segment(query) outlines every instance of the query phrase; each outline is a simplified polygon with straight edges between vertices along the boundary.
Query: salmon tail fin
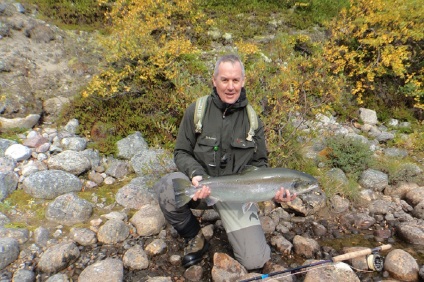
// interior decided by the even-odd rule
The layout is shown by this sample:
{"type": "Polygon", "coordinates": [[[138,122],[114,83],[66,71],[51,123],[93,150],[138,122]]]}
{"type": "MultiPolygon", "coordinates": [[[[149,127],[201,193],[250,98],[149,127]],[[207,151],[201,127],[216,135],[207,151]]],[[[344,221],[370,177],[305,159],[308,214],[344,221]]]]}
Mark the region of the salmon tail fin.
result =
{"type": "Polygon", "coordinates": [[[183,179],[179,178],[171,180],[173,181],[174,192],[175,196],[175,203],[177,208],[179,208],[185,205],[191,200],[192,196],[191,194],[194,194],[194,192],[192,193],[189,192],[194,188],[191,183],[190,181],[183,179]]]}

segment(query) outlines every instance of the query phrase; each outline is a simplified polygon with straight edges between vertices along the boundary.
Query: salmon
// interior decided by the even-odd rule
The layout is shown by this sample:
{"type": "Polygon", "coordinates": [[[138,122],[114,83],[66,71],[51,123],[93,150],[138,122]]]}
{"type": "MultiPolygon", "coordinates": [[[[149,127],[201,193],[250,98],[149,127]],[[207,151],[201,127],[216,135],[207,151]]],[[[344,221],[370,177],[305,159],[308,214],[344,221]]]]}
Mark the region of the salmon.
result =
{"type": "Polygon", "coordinates": [[[243,207],[244,211],[248,210],[252,203],[256,203],[273,199],[277,191],[282,187],[298,195],[311,192],[319,187],[317,179],[310,175],[300,171],[284,168],[262,168],[250,167],[243,172],[238,174],[216,177],[211,177],[205,178],[200,182],[198,187],[193,186],[191,182],[185,179],[173,179],[176,204],[177,208],[181,207],[188,203],[192,198],[197,190],[204,186],[209,186],[211,193],[209,197],[205,199],[209,207],[218,202],[233,202],[244,203],[243,207]]]}

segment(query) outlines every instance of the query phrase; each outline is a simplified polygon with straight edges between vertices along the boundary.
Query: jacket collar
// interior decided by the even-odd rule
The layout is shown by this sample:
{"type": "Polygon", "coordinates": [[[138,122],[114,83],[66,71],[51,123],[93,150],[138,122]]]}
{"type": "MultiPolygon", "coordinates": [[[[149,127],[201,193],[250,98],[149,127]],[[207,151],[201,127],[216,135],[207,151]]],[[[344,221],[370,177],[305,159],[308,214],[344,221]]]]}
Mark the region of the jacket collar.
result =
{"type": "Polygon", "coordinates": [[[215,87],[213,87],[213,91],[211,95],[213,103],[220,109],[223,111],[226,111],[227,115],[239,109],[243,108],[247,106],[248,102],[246,94],[246,91],[244,87],[241,89],[241,93],[239,99],[233,104],[229,104],[222,101],[219,96],[217,92],[215,87]]]}

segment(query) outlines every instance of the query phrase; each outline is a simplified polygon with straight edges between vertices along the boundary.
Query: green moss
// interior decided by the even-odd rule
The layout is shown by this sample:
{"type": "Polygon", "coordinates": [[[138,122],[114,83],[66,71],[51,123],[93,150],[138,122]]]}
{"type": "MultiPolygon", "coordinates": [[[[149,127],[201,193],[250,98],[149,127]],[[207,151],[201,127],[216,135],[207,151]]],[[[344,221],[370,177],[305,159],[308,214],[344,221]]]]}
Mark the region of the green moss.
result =
{"type": "Polygon", "coordinates": [[[44,199],[38,199],[34,198],[22,190],[16,190],[10,194],[8,198],[3,201],[0,205],[0,210],[2,213],[9,214],[13,210],[18,211],[25,219],[25,221],[18,221],[8,224],[14,228],[26,228],[30,230],[33,230],[39,226],[45,219],[45,211],[47,203],[44,199]]]}
{"type": "MultiPolygon", "coordinates": [[[[16,141],[20,141],[20,139],[17,134],[21,134],[26,132],[29,130],[26,128],[19,128],[5,129],[0,127],[0,134],[1,138],[16,141]]],[[[0,125],[1,127],[1,122],[0,125]]]]}

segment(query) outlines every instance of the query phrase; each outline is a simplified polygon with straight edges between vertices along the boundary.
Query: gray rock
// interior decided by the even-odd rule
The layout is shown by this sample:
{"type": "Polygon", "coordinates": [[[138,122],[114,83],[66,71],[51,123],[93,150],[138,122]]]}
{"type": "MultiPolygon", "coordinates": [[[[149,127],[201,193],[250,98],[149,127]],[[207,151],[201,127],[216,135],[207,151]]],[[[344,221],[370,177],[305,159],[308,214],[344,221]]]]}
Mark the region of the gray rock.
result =
{"type": "Polygon", "coordinates": [[[36,114],[31,114],[24,118],[14,118],[10,119],[2,117],[0,117],[0,120],[1,128],[7,129],[20,128],[25,128],[30,129],[34,127],[39,121],[40,117],[40,115],[36,114]]]}
{"type": "Polygon", "coordinates": [[[43,108],[47,118],[50,120],[55,120],[59,115],[61,111],[65,105],[69,104],[70,100],[69,98],[63,97],[51,97],[53,98],[46,99],[43,103],[43,108]]]}
{"type": "Polygon", "coordinates": [[[72,119],[65,125],[64,130],[67,132],[73,135],[76,134],[77,131],[79,126],[79,121],[76,119],[72,119]]]}
{"type": "Polygon", "coordinates": [[[27,177],[32,174],[39,171],[43,171],[48,169],[46,164],[45,163],[38,160],[30,160],[29,162],[21,166],[21,175],[25,177],[27,177]]]}
{"type": "Polygon", "coordinates": [[[7,266],[18,258],[19,254],[19,244],[17,240],[13,238],[0,238],[0,270],[2,270],[7,266]]]}
{"type": "Polygon", "coordinates": [[[140,210],[135,213],[129,221],[135,226],[138,235],[142,236],[146,236],[157,235],[162,230],[166,223],[165,219],[158,205],[152,205],[148,204],[140,208],[140,210]]]}
{"type": "Polygon", "coordinates": [[[116,243],[124,241],[129,235],[129,228],[123,221],[115,219],[110,219],[112,220],[108,220],[105,224],[100,227],[98,232],[97,235],[99,242],[106,244],[116,244],[116,243]]]}
{"type": "Polygon", "coordinates": [[[281,206],[286,209],[294,210],[297,213],[301,215],[306,216],[317,213],[320,210],[326,206],[326,201],[327,199],[325,193],[320,189],[316,189],[309,193],[300,195],[291,202],[287,202],[281,203],[281,206]]]}
{"type": "Polygon", "coordinates": [[[396,226],[396,234],[407,242],[411,244],[415,244],[417,245],[424,246],[424,226],[421,224],[419,224],[411,222],[404,222],[397,225],[396,226]]]}
{"type": "Polygon", "coordinates": [[[140,175],[151,174],[163,174],[171,172],[176,170],[175,164],[171,155],[165,151],[160,149],[154,149],[152,150],[144,151],[135,155],[131,159],[131,165],[136,174],[140,175]]]}
{"type": "Polygon", "coordinates": [[[87,141],[85,138],[79,137],[66,137],[61,140],[62,149],[66,150],[81,151],[85,150],[87,145],[87,141]]]}
{"type": "Polygon", "coordinates": [[[15,2],[17,3],[13,3],[13,5],[19,13],[23,13],[22,14],[26,12],[25,8],[21,3],[15,2]]]}
{"type": "Polygon", "coordinates": [[[405,198],[406,201],[413,206],[414,206],[421,202],[424,197],[424,186],[422,187],[420,187],[413,189],[406,193],[405,198]]]}
{"type": "Polygon", "coordinates": [[[90,171],[88,174],[88,178],[91,182],[92,181],[98,185],[100,185],[104,180],[104,179],[101,173],[96,172],[94,171],[90,171]]]}
{"type": "Polygon", "coordinates": [[[75,175],[79,175],[87,171],[91,168],[91,163],[87,157],[83,154],[79,152],[70,150],[66,150],[56,155],[50,157],[47,162],[49,169],[53,169],[62,170],[71,173],[75,175]]]}
{"type": "Polygon", "coordinates": [[[370,214],[378,214],[385,215],[389,213],[393,213],[396,209],[396,206],[394,202],[383,200],[375,200],[370,204],[369,209],[370,214]]]}
{"type": "Polygon", "coordinates": [[[71,228],[70,233],[70,237],[77,243],[83,246],[86,246],[91,245],[96,243],[97,241],[96,233],[89,229],[85,228],[71,228]]]}
{"type": "Polygon", "coordinates": [[[248,273],[244,266],[243,266],[237,261],[231,257],[227,254],[216,252],[213,257],[213,267],[211,272],[212,280],[216,282],[232,281],[236,281],[248,273]]]}
{"type": "Polygon", "coordinates": [[[326,174],[328,177],[337,182],[341,184],[346,184],[348,183],[348,179],[344,171],[339,168],[331,168],[326,174]]]}
{"type": "MultiPolygon", "coordinates": [[[[10,35],[11,28],[9,24],[1,22],[0,23],[0,37],[9,37],[10,35]]],[[[10,69],[4,62],[0,61],[0,72],[3,72],[10,71],[10,69]]]]}
{"type": "Polygon", "coordinates": [[[70,280],[66,274],[58,273],[59,274],[55,274],[47,279],[46,282],[70,282],[73,280],[70,280]]]}
{"type": "Polygon", "coordinates": [[[18,183],[19,178],[18,177],[14,172],[9,171],[7,172],[0,172],[0,201],[2,201],[9,196],[12,192],[16,190],[18,183]]]}
{"type": "Polygon", "coordinates": [[[384,131],[382,132],[377,136],[376,135],[376,139],[380,142],[386,142],[390,140],[394,139],[395,135],[394,133],[384,131]]]}
{"type": "Polygon", "coordinates": [[[29,239],[29,230],[24,228],[10,228],[0,227],[0,237],[6,237],[13,238],[17,240],[19,244],[22,244],[28,241],[29,239]]]}
{"type": "Polygon", "coordinates": [[[147,269],[149,265],[149,261],[148,257],[146,253],[140,245],[135,245],[129,249],[124,253],[123,260],[124,267],[129,269],[132,270],[138,270],[147,269]]]}
{"type": "Polygon", "coordinates": [[[123,281],[124,273],[123,264],[121,260],[117,259],[109,258],[104,259],[106,260],[99,261],[85,268],[81,273],[78,279],[78,282],[96,282],[100,281],[105,282],[119,282],[123,281]]]}
{"type": "Polygon", "coordinates": [[[138,186],[140,185],[135,185],[130,183],[126,185],[119,189],[115,196],[116,202],[126,208],[137,209],[137,210],[147,204],[153,203],[157,202],[156,201],[155,197],[148,191],[146,187],[138,186]]]}
{"type": "Polygon", "coordinates": [[[150,256],[154,256],[162,254],[167,251],[167,246],[166,242],[162,239],[155,239],[149,243],[145,248],[146,253],[150,256]]]}
{"type": "Polygon", "coordinates": [[[92,214],[93,210],[91,203],[85,200],[80,198],[73,193],[67,193],[69,194],[62,195],[56,198],[55,200],[48,204],[46,211],[46,218],[51,221],[62,224],[70,226],[75,224],[84,222],[89,219],[92,214]]]}
{"type": "Polygon", "coordinates": [[[373,110],[368,109],[364,108],[360,108],[359,111],[359,116],[360,120],[366,124],[375,125],[378,123],[377,115],[375,111],[373,110]]]}
{"type": "Polygon", "coordinates": [[[418,281],[419,275],[419,268],[417,263],[415,259],[407,252],[403,250],[399,249],[395,249],[388,253],[385,259],[384,268],[390,275],[392,277],[401,281],[418,281]]]}
{"type": "Polygon", "coordinates": [[[6,157],[9,157],[13,159],[18,162],[21,161],[26,160],[31,157],[31,149],[27,147],[20,144],[14,144],[12,145],[6,149],[5,154],[6,157]]]}
{"type": "Polygon", "coordinates": [[[308,238],[298,235],[296,235],[293,239],[293,244],[294,252],[299,255],[303,256],[307,258],[314,258],[315,254],[320,250],[320,247],[318,243],[314,239],[308,238]]]}
{"type": "Polygon", "coordinates": [[[10,219],[4,214],[0,212],[0,227],[1,227],[10,222],[10,219]]]}
{"type": "Polygon", "coordinates": [[[38,267],[42,272],[49,273],[55,273],[60,271],[64,269],[77,259],[79,258],[80,252],[77,246],[73,243],[61,243],[48,248],[43,254],[42,254],[38,263],[38,267]]]}
{"type": "MultiPolygon", "coordinates": [[[[49,142],[48,139],[47,139],[38,133],[36,133],[28,137],[22,142],[23,145],[28,147],[31,148],[36,148],[40,146],[45,143],[49,142]]],[[[34,132],[33,130],[32,132],[34,132]]]]}
{"type": "Polygon", "coordinates": [[[115,178],[120,179],[128,175],[129,171],[129,165],[127,161],[115,160],[114,159],[109,165],[105,173],[115,178]]]}
{"type": "Polygon", "coordinates": [[[387,174],[377,170],[372,169],[368,169],[363,172],[362,173],[359,180],[359,184],[366,189],[371,189],[375,191],[381,192],[387,187],[389,182],[387,174]]]}
{"type": "MultiPolygon", "coordinates": [[[[308,271],[305,277],[304,282],[341,282],[339,281],[348,282],[360,282],[360,280],[350,266],[343,262],[339,262],[330,266],[322,268],[318,268],[308,271]]],[[[310,263],[314,261],[308,261],[304,263],[310,263]]]]}
{"type": "Polygon", "coordinates": [[[273,236],[271,238],[270,244],[279,252],[283,254],[290,254],[292,250],[293,246],[293,244],[280,234],[273,236]]]}
{"type": "Polygon", "coordinates": [[[405,195],[410,191],[416,188],[418,188],[418,185],[415,183],[404,182],[400,182],[393,186],[389,186],[385,188],[384,193],[386,195],[395,196],[399,198],[405,198],[405,195]]]}
{"type": "Polygon", "coordinates": [[[6,139],[1,139],[0,137],[0,157],[3,157],[5,152],[7,148],[14,144],[19,144],[15,141],[6,139]]]}
{"type": "Polygon", "coordinates": [[[82,189],[82,184],[78,177],[70,173],[64,171],[58,170],[46,170],[42,171],[36,172],[28,176],[23,182],[23,188],[25,192],[32,196],[36,198],[53,199],[58,196],[64,194],[71,192],[78,192],[82,189]]]}
{"type": "Polygon", "coordinates": [[[348,210],[350,205],[350,201],[338,195],[334,195],[330,200],[330,207],[333,213],[342,213],[348,210]]]}
{"type": "Polygon", "coordinates": [[[418,218],[420,219],[424,219],[424,199],[414,207],[413,211],[413,215],[418,218]]]}
{"type": "Polygon", "coordinates": [[[49,231],[48,229],[41,226],[34,230],[34,240],[36,244],[41,246],[43,247],[47,246],[47,243],[49,239],[49,231]]]}
{"type": "Polygon", "coordinates": [[[17,163],[14,159],[7,157],[0,157],[0,172],[13,172],[16,167],[17,167],[17,163]]]}
{"type": "Polygon", "coordinates": [[[18,269],[13,275],[12,282],[31,282],[35,281],[35,274],[33,271],[25,269],[18,269]]]}
{"type": "Polygon", "coordinates": [[[393,157],[404,158],[408,156],[408,151],[404,149],[390,147],[385,149],[384,148],[384,152],[385,156],[389,157],[393,157]]]}
{"type": "Polygon", "coordinates": [[[100,164],[100,156],[98,151],[96,150],[91,149],[87,149],[79,153],[81,154],[81,155],[86,157],[90,162],[91,164],[91,168],[95,168],[99,166],[100,164]]]}
{"type": "Polygon", "coordinates": [[[123,139],[119,140],[117,143],[117,151],[118,149],[117,157],[129,160],[134,156],[144,151],[148,150],[148,146],[147,142],[143,138],[141,133],[137,131],[123,139]]]}
{"type": "Polygon", "coordinates": [[[203,271],[204,273],[203,267],[199,265],[194,265],[190,267],[184,272],[184,277],[189,281],[202,281],[203,271]]]}

